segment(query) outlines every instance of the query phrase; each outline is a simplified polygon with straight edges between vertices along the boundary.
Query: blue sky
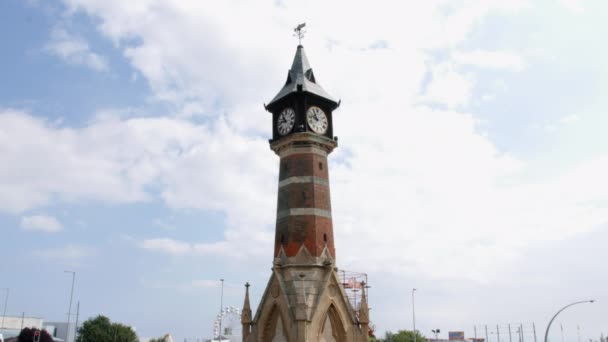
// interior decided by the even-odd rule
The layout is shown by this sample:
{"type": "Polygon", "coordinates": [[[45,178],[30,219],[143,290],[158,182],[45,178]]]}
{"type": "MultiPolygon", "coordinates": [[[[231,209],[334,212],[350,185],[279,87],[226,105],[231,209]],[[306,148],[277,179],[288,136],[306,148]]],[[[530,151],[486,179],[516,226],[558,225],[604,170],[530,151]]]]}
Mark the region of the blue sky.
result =
{"type": "Polygon", "coordinates": [[[219,304],[219,278],[226,279],[225,304],[241,306],[245,281],[252,283],[252,299],[255,307],[270,275],[278,160],[267,146],[272,124],[263,107],[282,86],[297,44],[290,32],[298,22],[307,21],[308,32],[304,44],[318,80],[329,93],[343,101],[334,124],[341,145],[330,158],[333,214],[339,267],[370,274],[372,319],[379,332],[411,327],[409,290],[417,287],[417,328],[429,336],[431,329],[472,331],[474,325],[528,322],[543,328],[554,311],[571,301],[595,297],[597,304],[565,311],[562,320],[567,338],[575,338],[577,324],[588,339],[607,333],[602,317],[608,317],[605,265],[608,230],[608,173],[607,63],[605,4],[600,1],[450,1],[361,3],[310,1],[117,1],[102,0],[27,1],[7,0],[0,5],[0,166],[0,228],[1,238],[0,287],[11,288],[7,312],[61,320],[67,318],[70,278],[65,269],[77,271],[75,298],[81,302],[81,318],[102,314],[136,327],[140,336],[210,336],[219,304]]]}

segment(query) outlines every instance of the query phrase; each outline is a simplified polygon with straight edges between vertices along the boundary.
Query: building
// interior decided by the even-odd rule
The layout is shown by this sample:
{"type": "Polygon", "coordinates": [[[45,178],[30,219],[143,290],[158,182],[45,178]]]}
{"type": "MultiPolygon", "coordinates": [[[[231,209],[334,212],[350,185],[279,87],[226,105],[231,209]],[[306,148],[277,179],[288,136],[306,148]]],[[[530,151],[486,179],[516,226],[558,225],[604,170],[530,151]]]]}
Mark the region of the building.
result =
{"type": "Polygon", "coordinates": [[[347,341],[360,342],[367,341],[369,318],[365,284],[361,284],[358,308],[352,305],[337,272],[331,210],[328,165],[328,156],[337,146],[337,139],[334,135],[333,112],[339,105],[317,82],[302,45],[298,45],[293,62],[284,86],[265,108],[272,114],[273,134],[269,147],[280,157],[280,162],[274,256],[271,276],[254,317],[249,302],[249,284],[246,284],[246,294],[241,319],[244,342],[297,341],[347,341]]]}
{"type": "Polygon", "coordinates": [[[27,327],[32,328],[42,329],[44,321],[42,318],[35,317],[15,316],[5,316],[0,320],[4,323],[0,325],[0,333],[6,338],[14,337],[18,336],[22,329],[27,327]]]}
{"type": "Polygon", "coordinates": [[[448,339],[428,339],[429,342],[483,342],[486,340],[482,338],[465,338],[465,334],[464,331],[451,331],[449,332],[448,333],[448,339]]]}
{"type": "Polygon", "coordinates": [[[76,328],[75,330],[76,322],[70,322],[69,327],[69,340],[68,337],[68,322],[46,322],[44,325],[44,329],[56,340],[64,341],[68,342],[72,342],[75,340],[76,328]]]}
{"type": "Polygon", "coordinates": [[[25,327],[41,329],[43,327],[44,319],[36,317],[16,316],[5,316],[1,319],[3,323],[0,329],[1,330],[13,330],[20,331],[25,327]]]}

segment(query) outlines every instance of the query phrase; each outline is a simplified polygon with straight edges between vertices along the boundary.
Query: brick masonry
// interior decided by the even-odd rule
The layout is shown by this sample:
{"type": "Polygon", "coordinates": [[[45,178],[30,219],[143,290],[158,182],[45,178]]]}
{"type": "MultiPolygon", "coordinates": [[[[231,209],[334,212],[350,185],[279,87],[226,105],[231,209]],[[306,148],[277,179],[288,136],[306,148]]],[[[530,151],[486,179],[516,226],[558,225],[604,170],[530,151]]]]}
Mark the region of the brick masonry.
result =
{"type": "Polygon", "coordinates": [[[303,244],[314,258],[320,256],[326,244],[332,257],[335,258],[335,251],[333,237],[333,228],[331,216],[331,206],[327,162],[326,155],[307,152],[289,154],[281,158],[279,180],[280,185],[278,191],[276,232],[275,237],[275,258],[279,255],[281,245],[287,257],[295,257],[303,244]]]}

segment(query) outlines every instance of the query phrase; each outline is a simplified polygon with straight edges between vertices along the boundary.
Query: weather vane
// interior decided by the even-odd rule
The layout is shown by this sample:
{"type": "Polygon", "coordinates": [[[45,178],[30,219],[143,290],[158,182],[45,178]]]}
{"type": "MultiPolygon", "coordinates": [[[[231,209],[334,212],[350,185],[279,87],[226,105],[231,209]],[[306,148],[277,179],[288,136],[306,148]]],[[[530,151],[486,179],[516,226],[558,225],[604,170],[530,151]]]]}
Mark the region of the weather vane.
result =
{"type": "Polygon", "coordinates": [[[306,26],[306,23],[300,23],[294,30],[294,36],[298,38],[299,42],[299,45],[301,45],[301,41],[304,36],[305,33],[307,32],[302,29],[306,26]]]}

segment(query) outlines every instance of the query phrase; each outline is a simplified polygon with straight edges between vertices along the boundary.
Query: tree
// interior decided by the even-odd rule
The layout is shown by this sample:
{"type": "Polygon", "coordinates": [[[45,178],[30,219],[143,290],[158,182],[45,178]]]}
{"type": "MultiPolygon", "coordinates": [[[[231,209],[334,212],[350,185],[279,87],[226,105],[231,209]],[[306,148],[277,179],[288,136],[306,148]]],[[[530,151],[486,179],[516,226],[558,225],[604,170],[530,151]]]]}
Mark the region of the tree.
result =
{"type": "Polygon", "coordinates": [[[53,342],[53,338],[48,333],[46,330],[41,330],[34,328],[26,328],[22,329],[17,339],[18,342],[30,342],[34,340],[34,336],[35,332],[39,332],[40,339],[38,340],[41,342],[53,342]]]}
{"type": "Polygon", "coordinates": [[[385,332],[385,338],[379,341],[386,342],[414,342],[414,336],[416,336],[416,342],[428,342],[427,338],[422,335],[418,331],[414,333],[413,331],[405,330],[399,330],[396,334],[389,331],[385,332]]]}
{"type": "Polygon", "coordinates": [[[164,336],[157,338],[150,339],[148,342],[173,342],[173,340],[170,334],[165,334],[164,336]]]}
{"type": "Polygon", "coordinates": [[[139,342],[137,335],[131,327],[118,323],[111,322],[109,318],[101,315],[85,321],[80,329],[78,329],[78,334],[76,342],[139,342]]]}

